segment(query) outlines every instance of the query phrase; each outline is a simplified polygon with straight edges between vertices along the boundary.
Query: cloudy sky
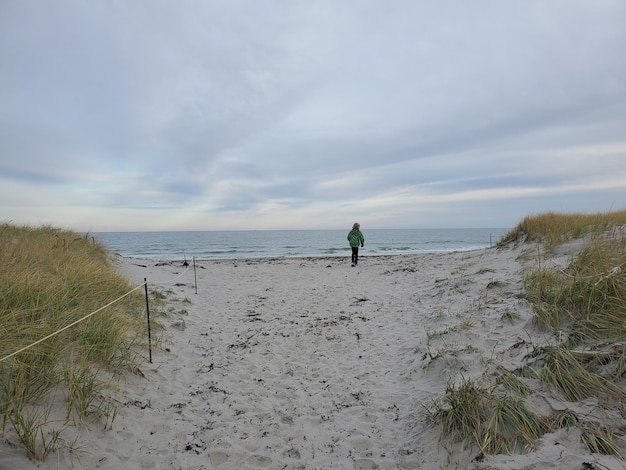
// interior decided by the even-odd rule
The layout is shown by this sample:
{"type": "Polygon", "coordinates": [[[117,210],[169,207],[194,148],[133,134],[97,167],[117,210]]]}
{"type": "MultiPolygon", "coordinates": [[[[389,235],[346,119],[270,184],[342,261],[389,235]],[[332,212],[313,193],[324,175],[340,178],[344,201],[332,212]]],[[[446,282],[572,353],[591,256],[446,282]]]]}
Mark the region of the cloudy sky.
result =
{"type": "Polygon", "coordinates": [[[126,230],[312,229],[349,227],[358,220],[364,228],[512,227],[525,216],[548,211],[593,212],[626,209],[626,3],[622,0],[428,1],[308,0],[101,0],[1,0],[0,13],[0,222],[34,225],[47,224],[83,231],[126,230]]]}

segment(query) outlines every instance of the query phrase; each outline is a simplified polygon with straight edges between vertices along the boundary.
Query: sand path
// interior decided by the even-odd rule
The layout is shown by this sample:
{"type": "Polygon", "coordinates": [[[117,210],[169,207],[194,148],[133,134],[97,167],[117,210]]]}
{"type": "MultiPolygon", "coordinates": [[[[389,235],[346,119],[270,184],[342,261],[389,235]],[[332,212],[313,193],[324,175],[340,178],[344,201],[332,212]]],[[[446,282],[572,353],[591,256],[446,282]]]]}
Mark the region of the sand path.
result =
{"type": "MultiPolygon", "coordinates": [[[[517,265],[496,252],[478,252],[397,257],[364,258],[358,268],[351,268],[345,259],[291,259],[203,262],[197,264],[198,292],[196,296],[190,271],[174,287],[156,283],[167,295],[172,312],[166,321],[171,322],[163,347],[169,350],[155,355],[154,365],[142,368],[149,380],[144,395],[128,401],[140,409],[137,420],[152,412],[144,437],[132,432],[126,437],[137,439],[137,448],[152,451],[163,468],[351,468],[416,468],[426,460],[439,461],[441,451],[433,448],[435,429],[423,427],[422,406],[444,390],[446,372],[425,373],[427,333],[469,322],[474,308],[494,276],[514,277],[517,265]],[[421,434],[428,433],[425,446],[421,434]],[[160,398],[154,398],[156,385],[160,398]]],[[[139,282],[141,277],[174,278],[182,269],[178,266],[161,266],[157,275],[148,268],[127,265],[124,269],[139,282]]],[[[125,453],[109,447],[112,463],[125,453]]],[[[124,435],[124,424],[118,423],[114,432],[124,435]]],[[[479,356],[485,352],[478,348],[472,353],[479,356]]],[[[146,468],[153,463],[147,456],[146,468]]]]}

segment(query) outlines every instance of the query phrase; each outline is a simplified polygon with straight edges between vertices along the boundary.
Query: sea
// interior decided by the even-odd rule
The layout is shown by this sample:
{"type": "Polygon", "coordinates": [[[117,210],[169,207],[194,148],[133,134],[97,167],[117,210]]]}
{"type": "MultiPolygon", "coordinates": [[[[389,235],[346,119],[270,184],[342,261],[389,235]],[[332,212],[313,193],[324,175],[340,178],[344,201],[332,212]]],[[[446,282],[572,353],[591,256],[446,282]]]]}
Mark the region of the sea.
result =
{"type": "MultiPolygon", "coordinates": [[[[253,230],[249,231],[169,231],[147,232],[96,232],[90,234],[112,252],[128,258],[144,258],[163,261],[224,259],[349,256],[350,250],[347,240],[348,230],[253,230]]],[[[499,228],[478,228],[456,229],[378,229],[362,230],[366,245],[359,251],[360,256],[392,255],[479,250],[494,246],[511,229],[499,228]]]]}

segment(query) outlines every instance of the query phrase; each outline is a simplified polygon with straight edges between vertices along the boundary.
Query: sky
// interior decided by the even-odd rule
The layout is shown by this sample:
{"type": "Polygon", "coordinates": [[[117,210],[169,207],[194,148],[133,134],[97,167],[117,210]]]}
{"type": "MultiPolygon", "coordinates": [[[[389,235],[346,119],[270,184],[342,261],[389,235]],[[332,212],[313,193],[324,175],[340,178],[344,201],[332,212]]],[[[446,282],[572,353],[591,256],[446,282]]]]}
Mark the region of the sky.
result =
{"type": "Polygon", "coordinates": [[[624,0],[425,1],[343,0],[90,0],[1,0],[0,5],[0,224],[49,225],[82,231],[306,229],[350,228],[355,221],[365,228],[414,228],[513,227],[526,216],[547,212],[603,212],[626,209],[626,8],[624,0]]]}

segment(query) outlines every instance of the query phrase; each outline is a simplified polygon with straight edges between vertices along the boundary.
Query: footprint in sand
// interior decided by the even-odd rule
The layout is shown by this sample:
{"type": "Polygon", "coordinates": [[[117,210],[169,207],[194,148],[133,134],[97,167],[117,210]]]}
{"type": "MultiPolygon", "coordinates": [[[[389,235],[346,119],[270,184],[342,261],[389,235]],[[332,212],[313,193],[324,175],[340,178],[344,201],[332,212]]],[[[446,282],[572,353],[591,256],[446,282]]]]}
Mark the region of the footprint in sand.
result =
{"type": "Polygon", "coordinates": [[[365,452],[372,449],[372,444],[370,440],[365,438],[354,438],[350,440],[350,442],[353,448],[358,452],[365,452]]]}
{"type": "Polygon", "coordinates": [[[229,461],[229,454],[226,452],[220,451],[216,451],[214,452],[210,452],[209,455],[209,460],[212,466],[219,466],[229,461]]]}
{"type": "Polygon", "coordinates": [[[283,452],[282,456],[283,455],[293,459],[301,459],[301,455],[299,450],[293,447],[283,452]]]}
{"type": "Polygon", "coordinates": [[[281,423],[286,424],[293,425],[294,423],[293,417],[284,415],[286,416],[284,416],[281,417],[281,423]]]}
{"type": "Polygon", "coordinates": [[[354,460],[354,469],[357,470],[376,470],[380,468],[375,462],[369,459],[361,459],[357,460],[354,460]]]}
{"type": "Polygon", "coordinates": [[[257,467],[265,468],[269,467],[272,463],[272,459],[268,457],[259,455],[253,455],[246,461],[251,465],[257,467]]]}

